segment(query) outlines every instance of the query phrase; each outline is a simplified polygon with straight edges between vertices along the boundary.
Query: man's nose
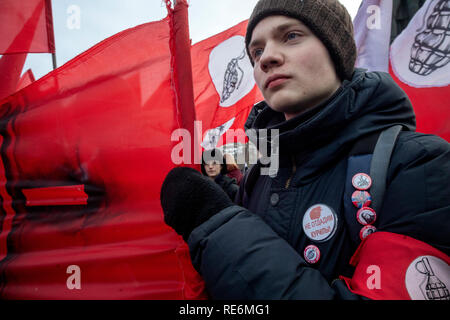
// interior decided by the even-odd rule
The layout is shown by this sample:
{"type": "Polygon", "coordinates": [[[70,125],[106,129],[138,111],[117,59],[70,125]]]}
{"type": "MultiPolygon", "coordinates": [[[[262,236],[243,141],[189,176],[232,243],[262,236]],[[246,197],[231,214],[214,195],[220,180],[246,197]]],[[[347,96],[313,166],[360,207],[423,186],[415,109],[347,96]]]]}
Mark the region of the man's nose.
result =
{"type": "Polygon", "coordinates": [[[284,59],[279,47],[277,45],[273,44],[266,44],[266,45],[263,52],[261,57],[260,58],[260,66],[263,71],[267,72],[270,68],[281,65],[283,63],[284,59]]]}

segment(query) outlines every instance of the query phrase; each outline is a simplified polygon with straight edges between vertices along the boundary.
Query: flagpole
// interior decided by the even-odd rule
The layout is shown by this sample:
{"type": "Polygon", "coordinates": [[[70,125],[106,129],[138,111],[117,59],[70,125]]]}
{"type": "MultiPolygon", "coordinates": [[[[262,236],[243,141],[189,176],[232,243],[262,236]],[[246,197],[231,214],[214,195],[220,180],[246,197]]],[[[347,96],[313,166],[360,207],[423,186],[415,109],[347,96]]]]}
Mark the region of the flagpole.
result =
{"type": "Polygon", "coordinates": [[[56,53],[54,52],[53,51],[52,56],[53,69],[54,71],[57,67],[56,53]]]}
{"type": "Polygon", "coordinates": [[[191,46],[189,33],[188,14],[188,5],[186,0],[174,0],[173,19],[174,41],[174,71],[176,75],[175,80],[179,106],[179,118],[181,126],[189,132],[192,138],[191,155],[191,164],[197,164],[199,157],[199,150],[200,143],[196,134],[194,122],[196,118],[195,110],[193,86],[191,55],[191,46]]]}

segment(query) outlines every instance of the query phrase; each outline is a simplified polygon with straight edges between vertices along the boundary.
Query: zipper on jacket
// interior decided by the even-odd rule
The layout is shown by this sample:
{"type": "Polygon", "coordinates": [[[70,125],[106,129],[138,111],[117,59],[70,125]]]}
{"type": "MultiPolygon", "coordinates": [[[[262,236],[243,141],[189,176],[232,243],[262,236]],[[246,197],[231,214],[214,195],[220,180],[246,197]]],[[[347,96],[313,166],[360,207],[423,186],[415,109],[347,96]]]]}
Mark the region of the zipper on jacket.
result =
{"type": "Polygon", "coordinates": [[[297,169],[295,160],[295,156],[292,156],[292,165],[293,163],[292,171],[290,176],[286,182],[285,187],[285,189],[288,189],[290,186],[290,184],[295,174],[297,169]]]}

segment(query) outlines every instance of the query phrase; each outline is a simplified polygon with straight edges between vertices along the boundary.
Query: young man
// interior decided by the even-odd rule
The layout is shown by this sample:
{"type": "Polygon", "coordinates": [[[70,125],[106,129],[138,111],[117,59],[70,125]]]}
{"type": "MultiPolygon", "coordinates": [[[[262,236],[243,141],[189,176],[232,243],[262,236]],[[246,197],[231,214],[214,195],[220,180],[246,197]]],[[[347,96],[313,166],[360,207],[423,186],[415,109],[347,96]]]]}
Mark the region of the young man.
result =
{"type": "Polygon", "coordinates": [[[193,169],[175,168],[167,176],[161,190],[161,200],[166,222],[188,241],[193,264],[203,277],[209,292],[215,299],[302,299],[415,298],[412,290],[421,283],[407,284],[406,271],[419,269],[419,276],[434,274],[446,279],[421,298],[450,298],[448,294],[450,232],[450,145],[438,137],[416,133],[413,109],[406,95],[387,74],[354,70],[356,54],[351,18],[345,8],[336,0],[259,0],[250,18],[246,36],[247,51],[254,66],[254,78],[266,99],[252,123],[252,129],[279,129],[279,169],[276,176],[255,174],[247,179],[234,206],[220,189],[193,169]],[[403,128],[395,144],[386,178],[385,194],[377,211],[370,207],[371,177],[361,171],[350,175],[356,197],[348,193],[349,157],[371,154],[380,132],[398,124],[403,128]],[[365,266],[373,266],[383,280],[380,287],[376,280],[370,288],[365,266]],[[357,248],[358,256],[352,260],[355,270],[349,263],[357,248]],[[346,284],[340,276],[346,277],[346,284]]]}

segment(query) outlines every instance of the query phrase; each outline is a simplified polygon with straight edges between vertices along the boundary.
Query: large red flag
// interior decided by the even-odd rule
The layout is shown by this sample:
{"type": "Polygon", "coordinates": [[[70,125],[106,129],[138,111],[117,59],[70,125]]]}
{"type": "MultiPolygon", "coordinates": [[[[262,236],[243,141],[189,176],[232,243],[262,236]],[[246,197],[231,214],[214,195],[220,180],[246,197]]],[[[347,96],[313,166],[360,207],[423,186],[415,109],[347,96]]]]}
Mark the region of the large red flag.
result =
{"type": "MultiPolygon", "coordinates": [[[[202,143],[203,148],[210,149],[232,141],[228,141],[225,133],[230,129],[239,129],[243,130],[245,122],[251,109],[256,102],[263,100],[262,96],[254,81],[253,74],[253,69],[245,49],[245,37],[247,21],[243,21],[237,25],[221,33],[195,44],[192,48],[191,52],[193,59],[194,94],[197,120],[201,121],[201,127],[203,136],[202,143]]],[[[234,142],[244,142],[235,140],[234,142]]]]}
{"type": "Polygon", "coordinates": [[[174,165],[171,158],[172,143],[170,134],[180,126],[178,116],[178,101],[174,92],[176,73],[171,72],[174,61],[171,37],[177,33],[169,16],[161,21],[145,24],[122,32],[107,39],[6,99],[0,101],[0,194],[2,201],[0,211],[0,272],[2,276],[0,299],[193,299],[205,297],[203,281],[191,266],[187,245],[172,229],[165,225],[159,199],[160,186],[166,174],[174,165]]]}
{"type": "Polygon", "coordinates": [[[10,0],[0,0],[0,54],[23,53],[34,52],[32,53],[55,52],[51,4],[51,0],[28,0],[24,1],[10,0]]]}

